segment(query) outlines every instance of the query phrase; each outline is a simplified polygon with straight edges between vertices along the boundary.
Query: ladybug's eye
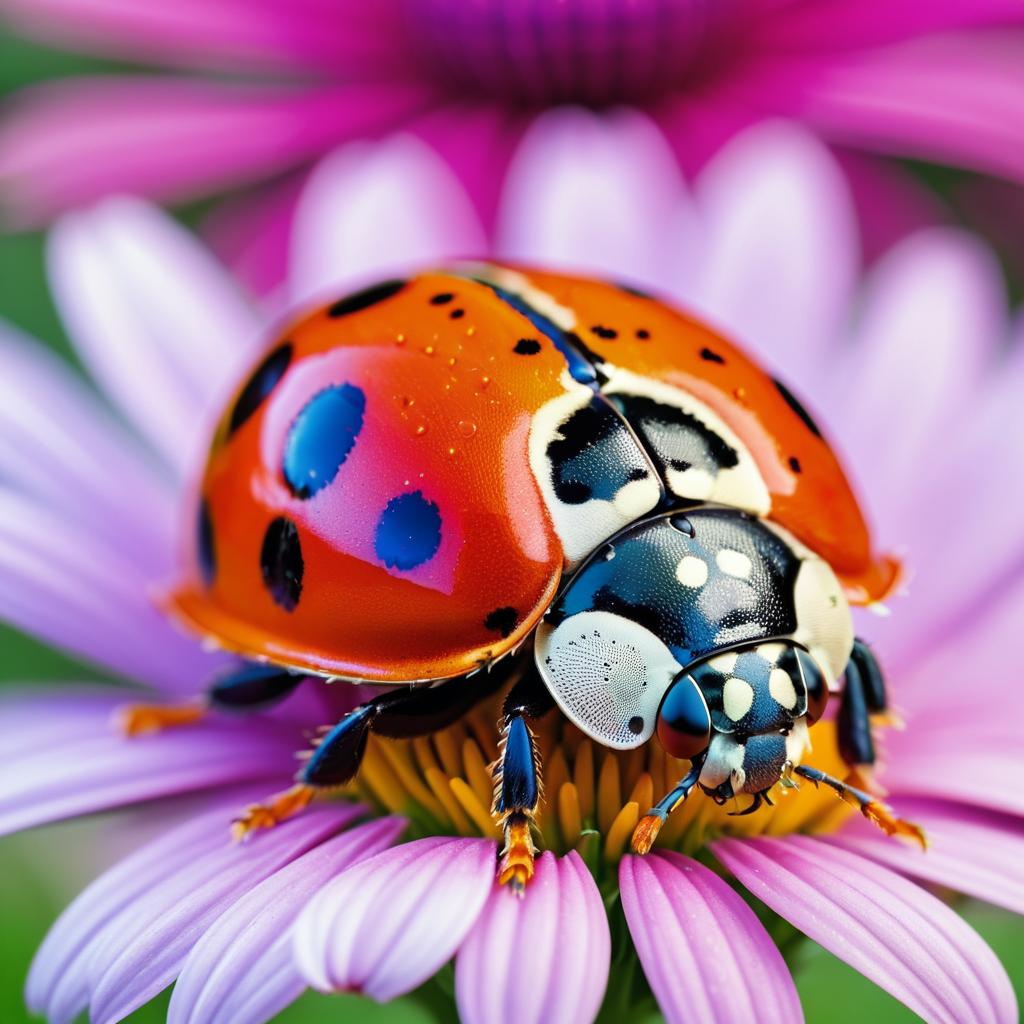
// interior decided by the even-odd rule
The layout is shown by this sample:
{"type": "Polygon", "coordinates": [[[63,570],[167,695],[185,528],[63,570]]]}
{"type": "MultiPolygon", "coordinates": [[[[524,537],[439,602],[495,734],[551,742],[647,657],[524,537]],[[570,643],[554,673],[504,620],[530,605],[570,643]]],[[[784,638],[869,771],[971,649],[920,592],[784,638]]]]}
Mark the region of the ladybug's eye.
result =
{"type": "Polygon", "coordinates": [[[661,744],[670,755],[682,759],[690,760],[705,750],[710,742],[711,716],[703,694],[693,677],[687,674],[680,674],[666,694],[658,712],[657,733],[661,744]]]}

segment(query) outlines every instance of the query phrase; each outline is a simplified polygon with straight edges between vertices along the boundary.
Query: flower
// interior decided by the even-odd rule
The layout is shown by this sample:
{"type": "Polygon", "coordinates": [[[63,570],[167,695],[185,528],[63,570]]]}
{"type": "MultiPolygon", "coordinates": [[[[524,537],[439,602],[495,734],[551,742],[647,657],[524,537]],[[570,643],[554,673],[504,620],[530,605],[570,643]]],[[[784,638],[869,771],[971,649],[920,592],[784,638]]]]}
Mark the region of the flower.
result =
{"type": "Polygon", "coordinates": [[[293,174],[342,141],[375,138],[402,126],[441,150],[460,176],[485,227],[491,228],[505,166],[533,112],[555,104],[641,104],[658,120],[685,172],[693,173],[733,134],[767,115],[797,118],[836,146],[856,191],[873,250],[941,209],[896,165],[874,154],[936,160],[1018,182],[1024,172],[1012,111],[1021,99],[1021,11],[1011,0],[957,1],[932,9],[908,0],[865,8],[854,0],[701,4],[656,0],[568,1],[524,5],[517,0],[409,0],[240,4],[237,0],[180,3],[165,12],[140,4],[85,3],[80,0],[4,0],[1,9],[17,30],[46,42],[151,65],[160,73],[94,74],[31,86],[18,96],[0,138],[0,176],[13,217],[30,223],[112,192],[126,191],[176,202],[242,185],[267,182],[255,195],[223,207],[212,226],[221,244],[254,243],[282,230],[302,177],[293,174]]]}
{"type": "MultiPolygon", "coordinates": [[[[887,666],[905,730],[885,733],[883,781],[897,810],[925,826],[933,844],[927,854],[877,833],[830,794],[806,786],[774,808],[732,819],[707,800],[692,800],[670,820],[649,857],[620,856],[637,815],[678,768],[653,744],[622,756],[599,750],[555,717],[538,725],[549,795],[539,822],[548,847],[521,902],[496,885],[487,762],[496,752],[495,708],[478,710],[430,740],[371,741],[353,800],[325,801],[242,846],[226,843],[226,823],[240,806],[288,783],[304,734],[359,702],[357,688],[304,686],[276,711],[245,720],[220,718],[130,741],[109,728],[126,691],[112,686],[7,695],[0,707],[6,785],[0,793],[0,827],[7,831],[90,811],[147,803],[182,821],[113,867],[72,903],[43,943],[27,984],[30,1007],[65,1022],[87,1005],[96,1024],[118,1021],[176,979],[169,1015],[175,1023],[269,1019],[308,985],[387,999],[418,986],[454,957],[454,995],[464,1021],[592,1020],[602,1000],[636,1000],[634,955],[668,1020],[800,1019],[794,983],[772,936],[789,921],[931,1021],[1015,1021],[1015,996],[997,958],[951,908],[912,878],[1023,911],[1024,795],[1007,784],[1022,768],[1003,648],[1020,614],[1023,535],[1015,509],[1024,432],[1018,429],[1023,350],[1012,334],[998,273],[985,249],[967,236],[937,228],[903,241],[861,281],[850,196],[835,162],[814,139],[788,124],[766,124],[733,140],[687,190],[653,126],[636,115],[609,121],[558,112],[538,124],[515,157],[501,208],[498,254],[599,272],[664,289],[743,339],[819,405],[860,475],[885,541],[904,544],[917,578],[890,618],[863,622],[887,666]],[[565,148],[565,117],[586,147],[565,148]]],[[[175,563],[175,501],[224,392],[253,358],[264,326],[229,279],[185,232],[139,200],[115,198],[58,222],[48,251],[54,294],[84,363],[119,415],[115,416],[53,356],[6,331],[0,409],[3,420],[0,613],[11,622],[173,699],[194,694],[223,660],[172,629],[152,608],[146,593],[175,563]]],[[[385,242],[368,233],[366,266],[358,264],[360,231],[381,210],[391,251],[439,260],[463,248],[459,225],[418,209],[423,160],[454,203],[464,202],[442,161],[404,139],[340,153],[299,201],[291,297],[338,291],[384,269],[385,242]]],[[[815,763],[828,767],[833,733],[828,720],[814,727],[815,763]]]]}

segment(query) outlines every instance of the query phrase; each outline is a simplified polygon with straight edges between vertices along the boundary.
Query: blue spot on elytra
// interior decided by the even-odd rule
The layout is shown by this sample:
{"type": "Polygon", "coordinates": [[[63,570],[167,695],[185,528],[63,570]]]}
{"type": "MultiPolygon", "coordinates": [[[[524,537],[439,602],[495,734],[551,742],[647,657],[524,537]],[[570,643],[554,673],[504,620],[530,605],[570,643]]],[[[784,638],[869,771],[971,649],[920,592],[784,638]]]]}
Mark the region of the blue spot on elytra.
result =
{"type": "Polygon", "coordinates": [[[293,493],[300,498],[309,498],[331,483],[351,451],[363,424],[365,409],[365,395],[359,387],[347,383],[329,387],[313,396],[300,412],[291,426],[285,445],[283,464],[284,477],[293,493]]]}
{"type": "Polygon", "coordinates": [[[436,554],[441,542],[441,516],[438,506],[424,497],[420,490],[395,497],[389,502],[378,520],[375,538],[375,548],[377,556],[386,566],[404,571],[412,569],[426,562],[436,554]]]}

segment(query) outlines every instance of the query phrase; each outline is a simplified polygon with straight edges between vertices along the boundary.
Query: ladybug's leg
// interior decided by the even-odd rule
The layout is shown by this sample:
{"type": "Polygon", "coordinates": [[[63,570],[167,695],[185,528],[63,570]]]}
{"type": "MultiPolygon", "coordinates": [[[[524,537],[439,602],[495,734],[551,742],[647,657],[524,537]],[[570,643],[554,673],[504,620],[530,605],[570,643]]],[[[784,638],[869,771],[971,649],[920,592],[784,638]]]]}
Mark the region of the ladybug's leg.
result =
{"type": "Polygon", "coordinates": [[[132,704],[118,710],[117,725],[125,735],[132,736],[161,731],[167,728],[194,723],[204,717],[208,711],[243,712],[261,710],[274,705],[286,697],[309,676],[294,673],[280,667],[247,662],[216,679],[203,696],[191,701],[175,704],[132,704]]]}
{"type": "Polygon", "coordinates": [[[532,837],[531,828],[542,792],[539,755],[534,737],[524,718],[539,718],[554,708],[555,702],[532,662],[506,698],[503,710],[504,717],[499,757],[493,768],[495,784],[492,813],[504,834],[505,843],[498,878],[499,884],[509,884],[516,893],[522,895],[526,884],[533,875],[536,850],[532,837]]]}
{"type": "Polygon", "coordinates": [[[866,792],[845,783],[813,767],[801,765],[793,768],[793,773],[810,781],[816,785],[823,784],[829,786],[846,802],[858,808],[864,816],[890,835],[902,834],[914,839],[926,849],[927,840],[924,832],[919,826],[900,818],[885,804],[866,792]]]}
{"type": "Polygon", "coordinates": [[[634,829],[631,842],[632,851],[641,856],[649,852],[668,816],[684,803],[698,781],[707,755],[700,755],[691,762],[691,767],[687,773],[666,796],[647,812],[634,829]]]}
{"type": "Polygon", "coordinates": [[[872,733],[871,715],[887,712],[887,703],[884,679],[877,660],[867,644],[857,638],[844,674],[844,688],[837,719],[837,733],[841,756],[851,770],[850,781],[856,785],[870,785],[871,771],[877,759],[872,733]]]}
{"type": "Polygon", "coordinates": [[[320,793],[328,792],[351,781],[358,772],[371,732],[389,738],[407,738],[428,735],[454,723],[472,707],[504,685],[513,664],[513,659],[503,659],[491,671],[470,679],[460,677],[432,686],[403,687],[383,693],[348,713],[335,725],[326,730],[306,755],[305,765],[298,774],[295,785],[260,804],[251,805],[233,824],[232,832],[236,839],[242,839],[254,830],[271,827],[302,810],[320,793]]]}

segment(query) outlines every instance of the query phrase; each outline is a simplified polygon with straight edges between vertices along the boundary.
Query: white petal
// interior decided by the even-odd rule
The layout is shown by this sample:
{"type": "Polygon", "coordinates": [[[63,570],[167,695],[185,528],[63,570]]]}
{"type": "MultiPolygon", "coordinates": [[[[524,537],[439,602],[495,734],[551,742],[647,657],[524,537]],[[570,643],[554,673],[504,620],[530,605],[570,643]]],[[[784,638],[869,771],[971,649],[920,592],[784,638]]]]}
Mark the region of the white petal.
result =
{"type": "Polygon", "coordinates": [[[48,265],[55,300],[82,359],[111,399],[174,469],[189,469],[218,403],[249,360],[262,325],[224,271],[189,234],[154,207],[134,199],[116,197],[57,221],[49,240],[48,265]]]}
{"type": "Polygon", "coordinates": [[[323,159],[314,171],[298,203],[293,226],[289,279],[289,297],[292,302],[310,303],[319,298],[337,296],[338,292],[424,264],[480,254],[486,250],[484,235],[470,201],[453,173],[432,149],[411,135],[397,135],[381,142],[347,144],[323,159]]]}
{"type": "Polygon", "coordinates": [[[678,291],[686,275],[683,256],[696,251],[692,236],[696,228],[692,207],[673,155],[656,125],[641,114],[623,113],[601,116],[574,109],[559,109],[540,116],[525,136],[509,170],[499,213],[496,249],[501,258],[583,270],[678,291]]]}
{"type": "Polygon", "coordinates": [[[853,203],[838,166],[822,144],[793,126],[772,121],[742,133],[713,159],[698,178],[695,191],[707,241],[699,259],[699,276],[691,296],[701,310],[797,385],[811,382],[814,365],[822,361],[845,318],[859,260],[853,203]]]}

